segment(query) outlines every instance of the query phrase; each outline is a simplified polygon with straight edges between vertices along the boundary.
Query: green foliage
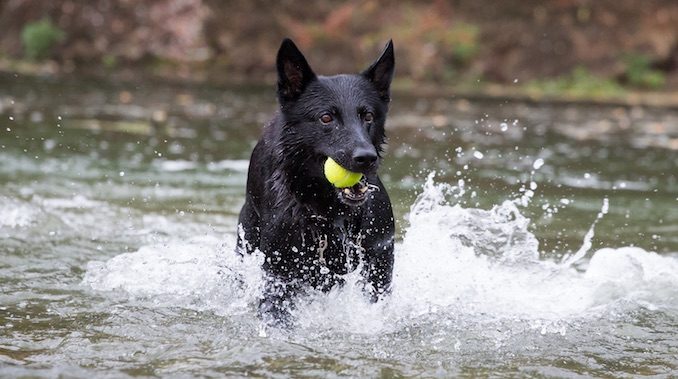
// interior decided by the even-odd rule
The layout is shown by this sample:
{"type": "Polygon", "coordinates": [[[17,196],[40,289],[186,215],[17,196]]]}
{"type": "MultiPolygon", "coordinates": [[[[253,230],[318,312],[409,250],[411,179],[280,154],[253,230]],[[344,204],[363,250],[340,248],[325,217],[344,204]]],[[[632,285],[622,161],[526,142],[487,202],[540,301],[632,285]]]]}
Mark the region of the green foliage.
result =
{"type": "Polygon", "coordinates": [[[475,56],[479,49],[479,43],[478,39],[479,35],[479,28],[474,25],[461,22],[455,24],[452,28],[444,32],[442,39],[445,45],[450,47],[455,63],[462,66],[468,64],[475,56]]]}
{"type": "Polygon", "coordinates": [[[55,44],[63,39],[65,34],[61,29],[56,26],[48,19],[43,19],[39,21],[27,23],[22,30],[21,37],[25,54],[28,58],[37,60],[46,58],[55,44]]]}
{"type": "Polygon", "coordinates": [[[660,89],[665,85],[666,79],[664,73],[651,67],[651,61],[648,56],[641,54],[629,54],[624,58],[626,66],[624,75],[628,82],[631,86],[649,89],[660,89]]]}
{"type": "Polygon", "coordinates": [[[541,95],[548,96],[561,96],[563,95],[575,97],[614,97],[624,95],[624,88],[614,80],[600,77],[593,74],[584,67],[576,67],[570,74],[552,79],[535,80],[528,82],[527,87],[528,91],[541,95]]]}
{"type": "Polygon", "coordinates": [[[479,41],[479,28],[475,25],[462,22],[458,22],[449,27],[427,28],[426,24],[416,23],[414,27],[414,45],[419,38],[428,44],[435,47],[436,54],[431,59],[429,64],[430,68],[424,71],[423,76],[428,79],[439,80],[458,83],[461,78],[470,76],[468,69],[473,60],[477,55],[480,46],[479,41]]]}
{"type": "Polygon", "coordinates": [[[116,68],[118,64],[118,60],[116,56],[111,54],[107,54],[102,57],[102,63],[106,69],[107,69],[111,70],[116,68]]]}

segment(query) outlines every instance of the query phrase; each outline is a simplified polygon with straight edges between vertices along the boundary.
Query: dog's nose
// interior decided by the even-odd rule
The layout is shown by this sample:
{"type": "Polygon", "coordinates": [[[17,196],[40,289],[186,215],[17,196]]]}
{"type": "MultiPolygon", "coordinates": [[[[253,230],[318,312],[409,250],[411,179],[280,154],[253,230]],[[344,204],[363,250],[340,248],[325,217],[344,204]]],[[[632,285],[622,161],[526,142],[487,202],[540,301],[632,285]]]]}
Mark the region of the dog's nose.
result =
{"type": "Polygon", "coordinates": [[[353,153],[352,157],[354,162],[358,167],[362,168],[366,168],[373,164],[377,160],[377,156],[376,152],[374,148],[370,149],[366,148],[357,148],[353,153]]]}

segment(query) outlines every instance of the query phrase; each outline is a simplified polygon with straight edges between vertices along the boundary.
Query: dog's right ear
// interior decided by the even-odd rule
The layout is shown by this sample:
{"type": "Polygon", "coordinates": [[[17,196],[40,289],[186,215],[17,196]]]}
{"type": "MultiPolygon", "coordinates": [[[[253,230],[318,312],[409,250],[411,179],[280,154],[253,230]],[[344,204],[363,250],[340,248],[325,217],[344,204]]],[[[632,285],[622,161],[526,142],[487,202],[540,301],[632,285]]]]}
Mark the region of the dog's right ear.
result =
{"type": "Polygon", "coordinates": [[[380,97],[386,102],[390,102],[390,87],[394,72],[395,63],[393,42],[390,39],[380,57],[361,74],[371,82],[372,82],[379,93],[380,97]]]}
{"type": "Polygon", "coordinates": [[[301,94],[307,85],[317,77],[310,67],[305,58],[291,39],[287,38],[283,40],[278,52],[277,57],[278,85],[278,97],[281,105],[288,101],[296,100],[301,94]]]}

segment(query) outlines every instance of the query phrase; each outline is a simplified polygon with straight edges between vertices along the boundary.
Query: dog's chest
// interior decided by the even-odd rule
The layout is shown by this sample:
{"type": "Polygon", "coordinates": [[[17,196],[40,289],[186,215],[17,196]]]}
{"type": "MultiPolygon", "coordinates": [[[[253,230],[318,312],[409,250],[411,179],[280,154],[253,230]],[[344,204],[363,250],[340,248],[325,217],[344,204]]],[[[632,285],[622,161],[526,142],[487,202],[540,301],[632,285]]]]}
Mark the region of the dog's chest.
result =
{"type": "Polygon", "coordinates": [[[362,244],[364,236],[359,229],[349,226],[323,225],[321,226],[299,231],[299,238],[291,247],[291,251],[299,265],[298,269],[302,272],[326,275],[331,274],[342,275],[355,270],[359,265],[363,257],[364,251],[362,244]]]}

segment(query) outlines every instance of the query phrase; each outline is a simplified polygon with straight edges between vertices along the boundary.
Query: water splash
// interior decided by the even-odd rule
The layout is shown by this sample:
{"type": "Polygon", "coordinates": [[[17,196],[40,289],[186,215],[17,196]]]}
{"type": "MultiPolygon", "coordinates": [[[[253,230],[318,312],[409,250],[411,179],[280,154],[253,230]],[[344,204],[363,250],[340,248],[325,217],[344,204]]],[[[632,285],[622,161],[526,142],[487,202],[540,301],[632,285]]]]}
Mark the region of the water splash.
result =
{"type": "MultiPolygon", "coordinates": [[[[530,220],[522,215],[516,200],[508,200],[487,210],[461,206],[460,198],[466,191],[462,180],[456,186],[435,182],[431,174],[411,209],[408,227],[401,243],[396,245],[393,290],[389,298],[377,304],[369,304],[362,294],[359,276],[356,272],[346,275],[346,285],[327,294],[313,293],[301,299],[293,312],[297,319],[297,329],[322,333],[389,333],[432,321],[453,328],[467,328],[469,323],[485,329],[487,323],[524,322],[541,333],[566,333],[568,324],[581,319],[598,318],[619,306],[649,309],[678,308],[678,260],[632,247],[606,248],[593,253],[584,272],[573,268],[571,263],[582,259],[589,250],[593,233],[592,225],[581,249],[563,262],[540,259],[538,240],[529,230],[530,220]]],[[[262,284],[261,255],[257,254],[241,259],[234,254],[231,241],[220,246],[218,239],[213,237],[144,247],[134,253],[122,254],[104,262],[91,262],[82,283],[97,291],[117,291],[138,299],[147,299],[152,306],[167,304],[226,315],[249,313],[253,319],[262,284]]],[[[596,221],[606,213],[608,205],[606,201],[596,221]]]]}
{"type": "Polygon", "coordinates": [[[584,238],[584,242],[578,251],[570,256],[564,256],[562,260],[564,266],[569,266],[579,261],[588,253],[592,246],[592,240],[594,236],[595,228],[596,224],[608,213],[609,209],[609,198],[604,198],[602,207],[596,218],[593,222],[586,234],[584,238]]]}
{"type": "Polygon", "coordinates": [[[148,299],[154,304],[165,304],[199,310],[209,310],[221,314],[235,314],[247,311],[262,290],[263,280],[260,267],[264,257],[260,254],[253,254],[241,259],[230,246],[224,246],[214,237],[202,237],[183,242],[143,246],[138,251],[119,255],[105,262],[93,261],[88,264],[83,283],[98,291],[114,291],[123,293],[134,299],[148,299]]]}

